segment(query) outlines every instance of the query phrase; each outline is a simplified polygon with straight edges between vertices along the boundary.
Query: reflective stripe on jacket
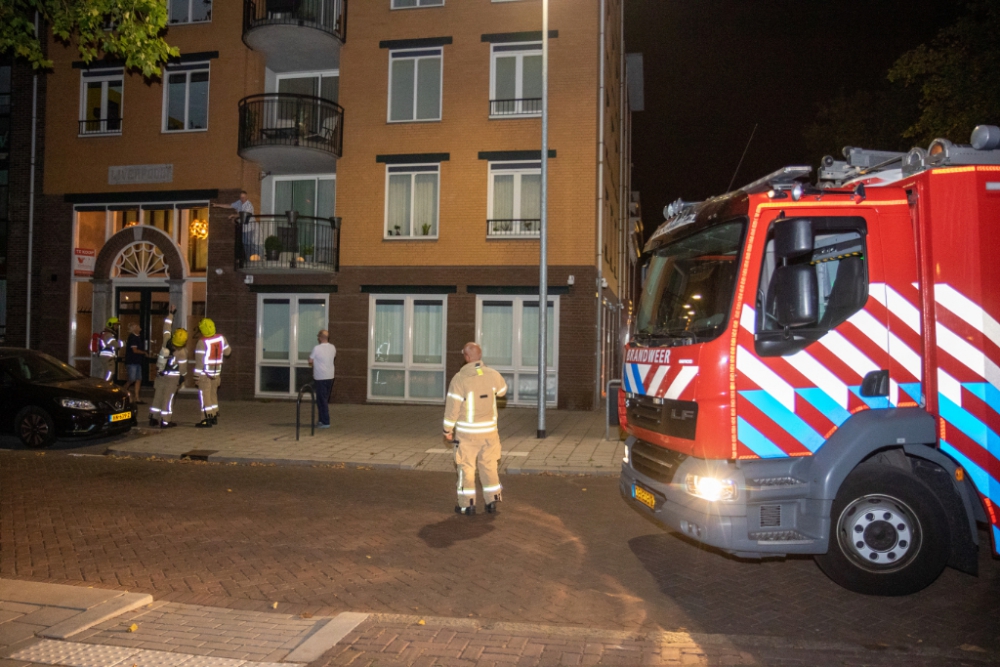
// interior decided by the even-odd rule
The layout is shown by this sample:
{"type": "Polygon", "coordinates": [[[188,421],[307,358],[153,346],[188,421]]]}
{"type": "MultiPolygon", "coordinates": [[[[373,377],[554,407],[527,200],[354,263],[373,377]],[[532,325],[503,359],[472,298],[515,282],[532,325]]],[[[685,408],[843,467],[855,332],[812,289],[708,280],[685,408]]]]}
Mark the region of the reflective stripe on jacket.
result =
{"type": "Polygon", "coordinates": [[[164,322],[163,340],[162,341],[161,352],[158,358],[158,367],[162,359],[162,369],[158,374],[168,376],[182,376],[186,374],[187,370],[187,354],[185,348],[175,349],[170,353],[163,355],[164,351],[170,352],[171,347],[168,347],[172,337],[172,318],[168,316],[164,322]]]}
{"type": "Polygon", "coordinates": [[[100,349],[99,356],[106,357],[115,357],[119,348],[124,348],[124,343],[118,339],[112,331],[106,330],[101,334],[100,343],[100,349]]]}
{"type": "Polygon", "coordinates": [[[231,350],[224,336],[219,334],[209,337],[203,337],[197,344],[195,353],[196,357],[196,363],[194,371],[195,375],[203,375],[214,377],[221,374],[224,357],[229,355],[231,350]]]}
{"type": "Polygon", "coordinates": [[[506,395],[507,386],[501,374],[486,366],[480,360],[465,365],[453,378],[448,389],[443,426],[445,434],[457,433],[473,436],[494,433],[497,428],[497,418],[496,397],[506,395]]]}

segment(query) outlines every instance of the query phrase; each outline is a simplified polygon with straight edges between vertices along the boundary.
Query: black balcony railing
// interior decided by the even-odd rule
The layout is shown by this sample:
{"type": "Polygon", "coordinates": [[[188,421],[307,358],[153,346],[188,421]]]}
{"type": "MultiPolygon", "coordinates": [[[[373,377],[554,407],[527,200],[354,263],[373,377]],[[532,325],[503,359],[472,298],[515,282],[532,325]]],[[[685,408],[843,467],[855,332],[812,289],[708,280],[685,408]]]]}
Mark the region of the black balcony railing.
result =
{"type": "Polygon", "coordinates": [[[88,134],[120,134],[122,126],[122,118],[108,118],[106,119],[101,119],[83,120],[79,121],[79,134],[83,135],[88,134]]]}
{"type": "Polygon", "coordinates": [[[487,238],[526,237],[536,237],[540,236],[540,231],[541,221],[537,219],[489,219],[487,222],[487,238]]]}
{"type": "Polygon", "coordinates": [[[244,0],[244,20],[243,29],[245,33],[255,28],[268,25],[294,25],[316,28],[336,36],[343,42],[346,38],[346,8],[347,0],[244,0]]]}
{"type": "Polygon", "coordinates": [[[540,114],[542,110],[542,98],[525,98],[523,99],[512,99],[490,100],[490,116],[496,116],[515,115],[540,114]]]}
{"type": "Polygon", "coordinates": [[[236,219],[235,240],[235,268],[240,269],[271,269],[329,271],[335,272],[339,270],[339,252],[340,218],[321,218],[302,216],[291,210],[282,215],[252,215],[243,213],[236,219]]]}
{"type": "Polygon", "coordinates": [[[239,102],[240,123],[239,150],[261,146],[299,146],[320,149],[340,157],[342,153],[343,127],[343,109],[334,102],[316,97],[301,95],[273,93],[249,96],[239,102]]]}

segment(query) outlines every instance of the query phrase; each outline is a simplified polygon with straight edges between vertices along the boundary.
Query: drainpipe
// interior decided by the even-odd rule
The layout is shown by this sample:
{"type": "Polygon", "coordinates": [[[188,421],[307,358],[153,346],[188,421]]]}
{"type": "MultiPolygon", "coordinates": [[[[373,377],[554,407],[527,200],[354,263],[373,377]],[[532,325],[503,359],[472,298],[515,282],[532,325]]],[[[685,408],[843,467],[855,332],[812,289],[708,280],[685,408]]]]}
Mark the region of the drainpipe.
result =
{"type": "Polygon", "coordinates": [[[602,391],[601,382],[601,374],[603,358],[602,339],[603,259],[602,249],[603,241],[603,224],[604,186],[603,182],[604,164],[603,157],[605,116],[604,112],[605,82],[604,54],[605,44],[605,0],[599,1],[600,20],[598,59],[599,78],[598,113],[598,127],[599,135],[597,147],[598,172],[597,177],[597,237],[596,260],[597,275],[596,280],[596,348],[594,408],[598,410],[602,391]]]}
{"type": "MultiPolygon", "coordinates": [[[[30,349],[31,345],[32,280],[33,260],[33,232],[35,189],[36,154],[37,117],[38,73],[33,74],[32,99],[31,145],[30,160],[29,200],[28,219],[26,314],[25,347],[30,349]]],[[[39,30],[39,13],[35,11],[34,26],[36,38],[40,39],[39,30]]]]}

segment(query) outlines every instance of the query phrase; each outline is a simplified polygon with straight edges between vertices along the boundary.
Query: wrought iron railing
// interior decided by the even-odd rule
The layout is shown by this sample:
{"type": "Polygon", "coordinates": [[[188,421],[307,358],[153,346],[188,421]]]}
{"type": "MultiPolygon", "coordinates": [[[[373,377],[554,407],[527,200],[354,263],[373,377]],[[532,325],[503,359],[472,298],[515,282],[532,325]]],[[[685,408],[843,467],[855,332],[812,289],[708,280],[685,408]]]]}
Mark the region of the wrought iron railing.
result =
{"type": "Polygon", "coordinates": [[[258,215],[242,213],[235,219],[235,268],[240,269],[273,269],[339,271],[339,254],[340,218],[321,218],[298,215],[294,210],[281,215],[258,215]]]}
{"type": "Polygon", "coordinates": [[[487,238],[506,237],[538,237],[540,234],[540,220],[536,219],[489,219],[487,222],[487,238]]]}
{"type": "Polygon", "coordinates": [[[105,119],[99,119],[83,120],[79,121],[79,134],[120,134],[122,126],[122,118],[107,118],[105,119]]]}
{"type": "Polygon", "coordinates": [[[525,98],[523,99],[510,99],[490,100],[490,115],[494,116],[515,115],[540,114],[542,110],[542,98],[525,98]]]}
{"type": "Polygon", "coordinates": [[[336,36],[343,42],[346,38],[347,0],[244,0],[244,19],[243,28],[244,34],[252,29],[267,25],[295,25],[316,28],[336,36]]]}
{"type": "Polygon", "coordinates": [[[248,96],[239,102],[240,129],[239,134],[239,150],[261,146],[298,146],[314,148],[332,153],[338,157],[342,156],[343,128],[343,109],[335,102],[312,96],[276,93],[248,96]]]}

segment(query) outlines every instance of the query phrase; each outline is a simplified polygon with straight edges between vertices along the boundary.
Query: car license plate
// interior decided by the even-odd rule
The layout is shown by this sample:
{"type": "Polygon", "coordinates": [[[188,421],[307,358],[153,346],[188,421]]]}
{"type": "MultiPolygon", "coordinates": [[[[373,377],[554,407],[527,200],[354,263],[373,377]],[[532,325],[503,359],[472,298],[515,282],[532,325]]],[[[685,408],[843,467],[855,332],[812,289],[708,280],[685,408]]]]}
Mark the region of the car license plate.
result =
{"type": "Polygon", "coordinates": [[[116,422],[130,419],[132,415],[131,411],[124,412],[110,415],[110,422],[116,422]]]}
{"type": "Polygon", "coordinates": [[[633,494],[636,499],[651,509],[655,509],[656,500],[653,494],[636,484],[633,488],[633,494]]]}

